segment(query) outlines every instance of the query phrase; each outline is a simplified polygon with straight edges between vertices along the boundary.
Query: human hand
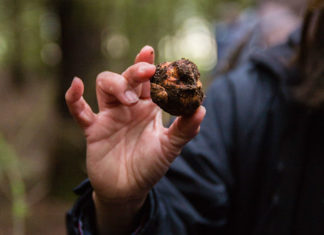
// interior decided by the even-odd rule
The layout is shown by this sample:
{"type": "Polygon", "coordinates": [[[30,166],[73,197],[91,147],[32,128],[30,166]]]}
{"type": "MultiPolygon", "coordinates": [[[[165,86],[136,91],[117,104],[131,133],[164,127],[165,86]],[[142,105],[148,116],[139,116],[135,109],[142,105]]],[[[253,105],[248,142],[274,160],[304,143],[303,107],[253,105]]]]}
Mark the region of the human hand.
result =
{"type": "Polygon", "coordinates": [[[168,129],[163,126],[161,116],[161,110],[150,98],[150,84],[149,80],[155,72],[153,47],[145,46],[135,58],[135,64],[126,69],[121,75],[110,72],[104,72],[99,74],[96,80],[96,92],[99,109],[99,113],[95,114],[83,98],[84,85],[79,78],[75,78],[66,94],[66,101],[72,115],[83,130],[87,140],[87,172],[94,191],[95,202],[108,205],[115,205],[127,203],[133,201],[139,202],[137,207],[141,206],[149,191],[163,176],[184,145],[198,133],[200,124],[205,114],[205,109],[201,106],[191,117],[178,117],[168,129]]]}

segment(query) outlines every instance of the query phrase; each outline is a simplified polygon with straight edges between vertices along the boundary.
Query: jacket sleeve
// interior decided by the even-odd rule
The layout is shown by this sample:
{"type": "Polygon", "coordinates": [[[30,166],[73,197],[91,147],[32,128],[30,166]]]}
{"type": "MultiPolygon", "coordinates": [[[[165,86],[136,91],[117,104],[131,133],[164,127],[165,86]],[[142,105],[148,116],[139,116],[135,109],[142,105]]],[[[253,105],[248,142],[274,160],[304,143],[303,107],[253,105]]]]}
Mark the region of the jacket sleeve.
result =
{"type": "Polygon", "coordinates": [[[66,215],[66,227],[68,235],[93,235],[97,234],[96,230],[95,219],[95,213],[94,204],[92,198],[92,193],[93,189],[92,188],[89,179],[83,181],[79,186],[74,189],[74,193],[80,196],[70,211],[66,215]]]}
{"type": "MultiPolygon", "coordinates": [[[[181,154],[172,164],[166,175],[152,190],[149,195],[146,215],[147,219],[134,234],[139,234],[143,235],[150,234],[160,235],[165,234],[217,234],[224,234],[227,227],[230,208],[230,204],[231,190],[234,184],[234,179],[232,169],[231,157],[232,153],[233,137],[235,129],[234,119],[235,105],[233,97],[233,89],[230,80],[225,77],[215,80],[208,90],[204,104],[207,111],[206,116],[201,126],[200,133],[190,142],[186,145],[181,154]]],[[[79,231],[83,229],[84,234],[95,234],[90,218],[93,217],[93,203],[86,200],[79,200],[74,207],[68,214],[67,224],[70,232],[69,234],[81,234],[79,231]]],[[[91,200],[90,196],[87,200],[91,200]]]]}

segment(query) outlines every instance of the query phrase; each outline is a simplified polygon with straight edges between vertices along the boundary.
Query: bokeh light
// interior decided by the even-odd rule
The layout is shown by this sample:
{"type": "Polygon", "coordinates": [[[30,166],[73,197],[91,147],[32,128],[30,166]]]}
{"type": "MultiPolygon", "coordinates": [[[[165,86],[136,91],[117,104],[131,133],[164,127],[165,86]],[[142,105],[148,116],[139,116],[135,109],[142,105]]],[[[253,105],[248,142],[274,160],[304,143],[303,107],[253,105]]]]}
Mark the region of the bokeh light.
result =
{"type": "Polygon", "coordinates": [[[123,34],[119,33],[114,33],[116,34],[113,34],[104,41],[104,45],[106,50],[108,54],[111,58],[118,59],[122,57],[128,52],[129,46],[129,41],[127,37],[123,34]]]}
{"type": "Polygon", "coordinates": [[[160,59],[164,61],[170,61],[180,59],[180,57],[184,57],[189,59],[195,62],[200,69],[206,71],[210,70],[216,65],[217,59],[217,48],[215,39],[211,24],[202,18],[198,17],[193,17],[187,19],[176,32],[174,35],[168,35],[164,37],[160,40],[158,48],[160,53],[160,59]]]}

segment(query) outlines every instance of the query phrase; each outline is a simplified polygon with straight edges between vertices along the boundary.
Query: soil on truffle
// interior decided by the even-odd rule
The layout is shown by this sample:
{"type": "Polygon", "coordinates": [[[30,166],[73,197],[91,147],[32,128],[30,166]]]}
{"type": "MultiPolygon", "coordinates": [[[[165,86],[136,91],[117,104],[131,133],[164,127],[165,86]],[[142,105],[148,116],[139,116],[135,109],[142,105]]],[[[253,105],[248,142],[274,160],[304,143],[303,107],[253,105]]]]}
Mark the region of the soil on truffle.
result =
{"type": "Polygon", "coordinates": [[[179,116],[191,116],[201,104],[204,97],[202,89],[202,85],[199,79],[200,75],[196,65],[192,62],[184,58],[182,59],[171,63],[169,62],[165,62],[156,66],[156,71],[151,80],[151,99],[164,110],[172,115],[179,116]]]}

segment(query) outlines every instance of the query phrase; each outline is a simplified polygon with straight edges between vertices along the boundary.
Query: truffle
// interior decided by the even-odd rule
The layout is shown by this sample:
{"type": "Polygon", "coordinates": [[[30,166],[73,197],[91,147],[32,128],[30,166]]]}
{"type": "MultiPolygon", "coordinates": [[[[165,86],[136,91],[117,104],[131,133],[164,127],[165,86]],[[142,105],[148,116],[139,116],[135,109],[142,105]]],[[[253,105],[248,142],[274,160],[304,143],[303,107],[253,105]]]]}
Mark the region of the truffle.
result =
{"type": "Polygon", "coordinates": [[[191,116],[201,104],[204,97],[204,94],[202,90],[202,84],[200,80],[200,74],[195,63],[183,58],[174,62],[165,62],[157,65],[155,74],[151,77],[151,97],[154,103],[155,103],[165,111],[176,116],[191,116]]]}

